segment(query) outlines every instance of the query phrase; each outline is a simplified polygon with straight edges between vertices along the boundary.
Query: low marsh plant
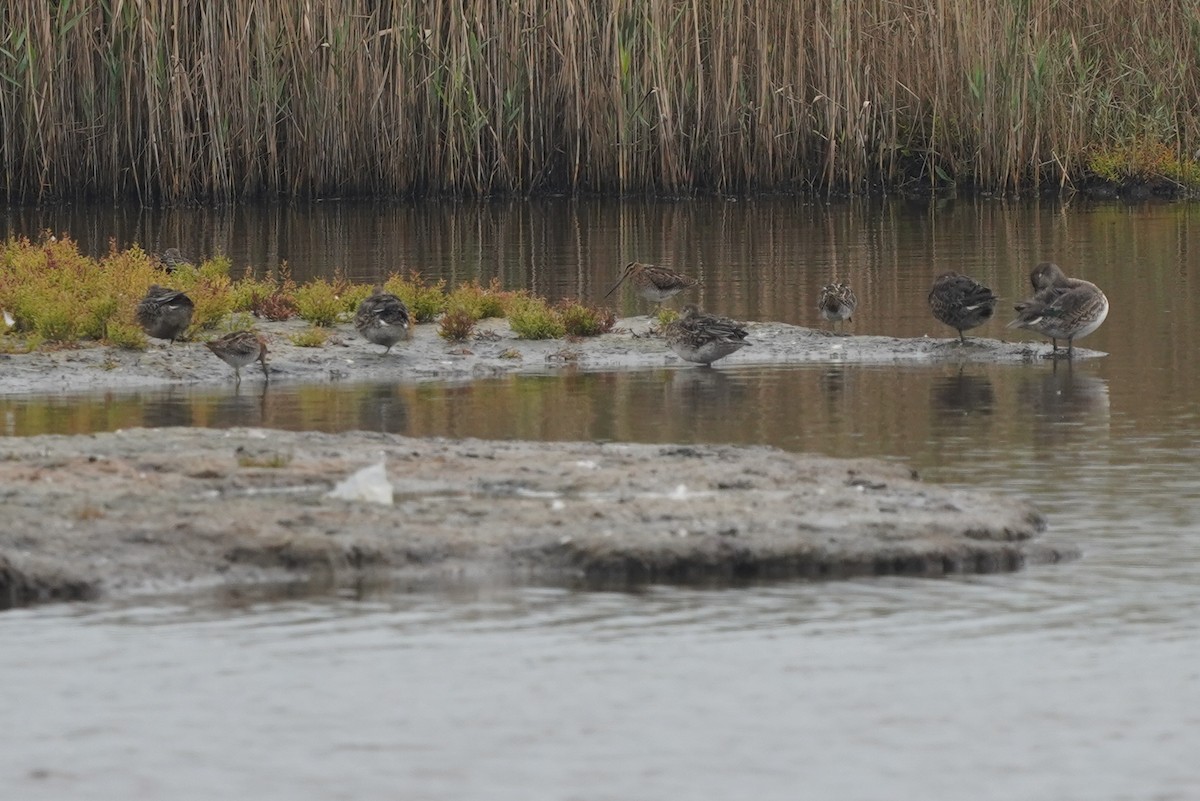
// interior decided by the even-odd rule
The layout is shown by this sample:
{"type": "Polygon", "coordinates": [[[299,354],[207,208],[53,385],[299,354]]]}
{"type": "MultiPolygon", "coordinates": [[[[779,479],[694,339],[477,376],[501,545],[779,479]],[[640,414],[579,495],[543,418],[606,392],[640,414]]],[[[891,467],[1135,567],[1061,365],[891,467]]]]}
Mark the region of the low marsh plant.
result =
{"type": "Polygon", "coordinates": [[[219,326],[224,319],[234,312],[232,297],[230,293],[231,281],[226,277],[218,278],[202,278],[190,287],[180,286],[193,301],[194,307],[192,322],[185,337],[192,338],[198,332],[213,330],[219,326]]]}
{"type": "Polygon", "coordinates": [[[292,344],[299,347],[312,348],[322,348],[329,338],[330,333],[328,328],[319,327],[314,325],[302,331],[291,334],[288,338],[292,344]]]}
{"type": "Polygon", "coordinates": [[[344,310],[349,314],[354,314],[357,310],[360,303],[372,294],[374,290],[373,286],[365,284],[354,284],[347,282],[340,287],[339,292],[343,302],[344,310]]]}
{"type": "Polygon", "coordinates": [[[114,322],[109,324],[107,331],[106,342],[117,347],[129,350],[146,350],[148,343],[148,338],[141,328],[135,324],[124,322],[114,322]]]}
{"type": "MultiPolygon", "coordinates": [[[[294,345],[319,348],[329,338],[326,329],[347,318],[374,287],[352,283],[339,274],[297,285],[284,264],[277,275],[261,280],[248,273],[238,280],[230,279],[230,260],[220,256],[195,265],[181,265],[169,276],[138,246],[118,251],[114,244],[107,255],[95,259],[81,254],[74,240],[46,235],[38,242],[16,237],[0,243],[0,308],[12,318],[4,348],[8,352],[37,348],[47,343],[72,344],[81,340],[96,340],[127,349],[146,349],[148,339],[135,320],[135,309],[152,283],[187,292],[194,305],[193,322],[184,339],[202,340],[213,332],[246,329],[257,318],[278,321],[300,316],[313,328],[289,336],[294,345]]],[[[553,305],[524,291],[501,290],[498,278],[485,286],[476,281],[464,283],[447,296],[444,281],[428,282],[415,272],[406,277],[393,274],[383,288],[404,300],[415,322],[427,322],[441,315],[439,335],[451,342],[465,342],[476,332],[479,319],[506,316],[516,337],[527,339],[593,336],[612,330],[614,313],[572,300],[553,305]]]]}
{"type": "Polygon", "coordinates": [[[562,338],[566,333],[566,328],[560,316],[544,299],[530,296],[514,302],[509,309],[508,318],[510,326],[518,338],[532,340],[562,338]]]}
{"type": "Polygon", "coordinates": [[[499,278],[493,278],[488,286],[484,287],[476,280],[462,283],[448,295],[446,302],[447,308],[462,308],[470,312],[476,320],[505,317],[508,308],[515,299],[528,293],[521,291],[502,290],[499,278]]]}
{"type": "Polygon", "coordinates": [[[560,302],[557,310],[567,335],[577,337],[591,337],[606,333],[612,330],[616,320],[615,315],[611,310],[593,307],[572,299],[567,299],[560,302]]]}
{"type": "Polygon", "coordinates": [[[272,321],[285,321],[296,315],[297,311],[296,303],[291,295],[280,291],[255,300],[250,309],[254,315],[272,321]]]}
{"type": "Polygon", "coordinates": [[[385,291],[395,295],[404,302],[414,322],[430,322],[447,308],[447,299],[444,279],[432,284],[425,282],[417,272],[411,272],[407,278],[396,273],[390,276],[384,286],[385,291]]]}
{"type": "Polygon", "coordinates": [[[1180,156],[1175,149],[1156,139],[1143,139],[1116,146],[1092,147],[1085,164],[1089,172],[1106,181],[1117,184],[1165,179],[1179,184],[1193,191],[1200,188],[1200,162],[1194,159],[1180,156]]]}
{"type": "Polygon", "coordinates": [[[269,280],[257,279],[248,275],[237,281],[231,288],[232,304],[234,311],[251,311],[257,313],[259,309],[266,300],[278,294],[278,289],[275,283],[269,280]]]}
{"type": "Polygon", "coordinates": [[[448,309],[443,315],[439,324],[438,332],[440,337],[450,342],[460,343],[466,341],[472,334],[477,319],[471,311],[461,306],[455,306],[448,309]]]}
{"type": "Polygon", "coordinates": [[[114,323],[133,321],[133,307],[155,274],[155,268],[147,255],[137,247],[118,252],[111,245],[109,254],[99,260],[82,255],[73,239],[45,234],[40,242],[35,243],[25,238],[9,239],[0,250],[0,305],[12,318],[15,333],[50,342],[71,342],[81,339],[105,339],[114,323]]]}
{"type": "Polygon", "coordinates": [[[316,279],[297,288],[293,296],[298,315],[304,320],[315,326],[326,327],[334,325],[345,310],[345,306],[334,284],[324,279],[316,279]]]}
{"type": "Polygon", "coordinates": [[[239,448],[236,454],[239,467],[278,469],[290,465],[293,460],[294,456],[291,452],[277,451],[268,451],[260,453],[253,453],[239,448]]]}

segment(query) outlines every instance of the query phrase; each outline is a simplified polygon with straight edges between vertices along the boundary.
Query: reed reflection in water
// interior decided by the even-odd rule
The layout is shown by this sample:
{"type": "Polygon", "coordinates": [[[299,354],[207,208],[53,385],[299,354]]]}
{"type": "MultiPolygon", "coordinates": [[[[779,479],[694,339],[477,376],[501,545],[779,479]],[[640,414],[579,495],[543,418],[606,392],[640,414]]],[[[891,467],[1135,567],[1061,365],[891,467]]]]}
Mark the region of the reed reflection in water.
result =
{"type": "Polygon", "coordinates": [[[690,368],[595,373],[568,369],[549,374],[517,375],[458,384],[338,384],[189,388],[95,395],[0,398],[6,435],[87,433],[139,426],[247,426],[301,430],[373,430],[409,435],[517,439],[762,444],[837,455],[906,457],[923,463],[972,458],[963,449],[1049,451],[1076,441],[1108,438],[1109,383],[1087,365],[1048,364],[1029,366],[950,365],[904,369],[827,365],[781,368],[702,369],[690,368]]]}

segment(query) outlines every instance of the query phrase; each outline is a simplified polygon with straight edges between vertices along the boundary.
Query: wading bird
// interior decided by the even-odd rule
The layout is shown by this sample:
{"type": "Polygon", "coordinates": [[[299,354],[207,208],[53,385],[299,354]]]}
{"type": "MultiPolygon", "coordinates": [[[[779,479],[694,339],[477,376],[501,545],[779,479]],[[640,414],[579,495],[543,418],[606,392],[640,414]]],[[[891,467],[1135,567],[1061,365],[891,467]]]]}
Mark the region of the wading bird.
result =
{"type": "Polygon", "coordinates": [[[156,285],[152,285],[136,308],[136,320],[148,336],[173,342],[186,331],[192,320],[194,305],[192,301],[185,293],[156,285]]]}
{"type": "Polygon", "coordinates": [[[992,317],[998,299],[989,288],[967,276],[951,271],[937,277],[928,296],[928,300],[932,314],[939,321],[958,330],[961,344],[965,344],[964,331],[977,327],[992,317]]]}
{"type": "Polygon", "coordinates": [[[684,306],[681,316],[664,328],[663,334],[668,344],[677,355],[686,360],[708,366],[714,362],[751,344],[745,341],[748,332],[733,320],[703,312],[695,305],[684,306]]]}
{"type": "Polygon", "coordinates": [[[1034,331],[1052,339],[1052,356],[1058,356],[1058,340],[1067,339],[1067,358],[1073,358],[1073,339],[1084,337],[1095,331],[1104,321],[1109,311],[1109,301],[1101,290],[1094,284],[1085,280],[1067,277],[1055,263],[1045,262],[1040,264],[1031,272],[1030,280],[1035,292],[1034,297],[1015,305],[1017,317],[1008,324],[1008,328],[1021,328],[1034,331]]]}
{"type": "Polygon", "coordinates": [[[835,323],[843,321],[853,322],[852,316],[857,308],[858,298],[847,282],[836,282],[823,287],[819,296],[818,309],[822,318],[835,323]]]}
{"type": "Polygon", "coordinates": [[[384,355],[389,353],[392,346],[409,335],[410,314],[405,304],[395,295],[383,292],[383,288],[377,286],[372,295],[362,301],[358,307],[354,321],[355,328],[363,338],[372,343],[385,346],[384,355]]]}
{"type": "Polygon", "coordinates": [[[256,361],[260,361],[264,377],[269,381],[268,367],[266,362],[267,346],[265,338],[254,331],[243,330],[230,333],[205,343],[209,350],[226,363],[235,369],[236,383],[240,384],[240,369],[256,361]]]}
{"type": "Polygon", "coordinates": [[[637,293],[642,297],[653,302],[661,303],[677,294],[698,284],[698,280],[663,267],[633,261],[626,265],[618,281],[603,297],[608,297],[628,279],[632,282],[637,293]]]}

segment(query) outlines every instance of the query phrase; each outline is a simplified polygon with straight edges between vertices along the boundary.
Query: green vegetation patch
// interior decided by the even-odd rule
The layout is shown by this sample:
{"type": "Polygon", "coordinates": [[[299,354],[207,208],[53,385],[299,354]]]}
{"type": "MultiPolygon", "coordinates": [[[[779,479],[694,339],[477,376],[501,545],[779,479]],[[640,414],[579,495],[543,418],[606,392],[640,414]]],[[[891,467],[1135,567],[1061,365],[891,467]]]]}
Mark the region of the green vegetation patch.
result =
{"type": "Polygon", "coordinates": [[[610,309],[601,309],[584,304],[576,300],[567,299],[558,304],[558,312],[567,335],[578,337],[589,337],[607,333],[612,330],[616,319],[615,315],[610,309]]]}
{"type": "Polygon", "coordinates": [[[1190,190],[1200,190],[1200,161],[1180,155],[1177,151],[1161,141],[1148,139],[1109,147],[1093,148],[1088,156],[1086,164],[1090,173],[1109,182],[1120,184],[1151,181],[1164,179],[1177,183],[1190,190]]]}
{"type": "Polygon", "coordinates": [[[395,295],[404,302],[415,322],[430,322],[446,309],[447,299],[445,292],[445,280],[440,280],[433,284],[426,283],[417,272],[411,272],[407,278],[396,273],[391,275],[384,286],[385,291],[395,295]]]}
{"type": "MultiPolygon", "coordinates": [[[[0,244],[0,307],[7,319],[1,350],[12,353],[90,340],[128,349],[146,349],[148,339],[136,319],[136,308],[153,283],[186,292],[194,304],[192,323],[184,339],[203,340],[216,331],[250,327],[254,318],[282,321],[298,315],[312,326],[289,337],[296,346],[320,347],[328,340],[328,328],[348,319],[374,287],[349,281],[338,272],[331,281],[321,277],[297,286],[284,263],[274,277],[257,278],[247,269],[239,280],[230,278],[230,261],[221,255],[198,264],[183,264],[168,275],[157,261],[136,245],[95,259],[81,254],[75,241],[46,234],[37,242],[15,237],[0,244]]],[[[503,290],[495,277],[485,286],[477,280],[463,283],[447,295],[445,281],[429,282],[414,272],[406,276],[391,274],[383,288],[404,300],[415,322],[429,322],[441,316],[438,332],[446,341],[461,342],[471,337],[479,320],[506,316],[516,337],[529,340],[592,336],[611,331],[616,318],[612,311],[569,299],[554,305],[523,290],[503,290]]]]}
{"type": "Polygon", "coordinates": [[[508,319],[510,326],[518,338],[532,340],[562,338],[566,333],[566,328],[560,316],[544,299],[530,296],[513,303],[509,310],[508,319]]]}

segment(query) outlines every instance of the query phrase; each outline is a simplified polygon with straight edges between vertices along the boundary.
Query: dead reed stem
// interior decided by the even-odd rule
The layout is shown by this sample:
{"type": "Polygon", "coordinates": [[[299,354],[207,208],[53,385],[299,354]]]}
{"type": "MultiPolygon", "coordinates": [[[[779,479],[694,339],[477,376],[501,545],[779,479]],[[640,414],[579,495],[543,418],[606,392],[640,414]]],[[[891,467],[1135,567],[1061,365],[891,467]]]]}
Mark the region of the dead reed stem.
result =
{"type": "Polygon", "coordinates": [[[1095,150],[1147,139],[1188,155],[1200,144],[1200,0],[1080,0],[1073,2],[962,0],[630,0],[539,2],[535,0],[235,0],[201,4],[182,0],[12,0],[0,5],[0,158],[7,201],[94,195],[166,202],[272,196],[481,194],[568,191],[689,193],[764,190],[849,190],[951,181],[1004,192],[1069,180],[1095,150]]]}

